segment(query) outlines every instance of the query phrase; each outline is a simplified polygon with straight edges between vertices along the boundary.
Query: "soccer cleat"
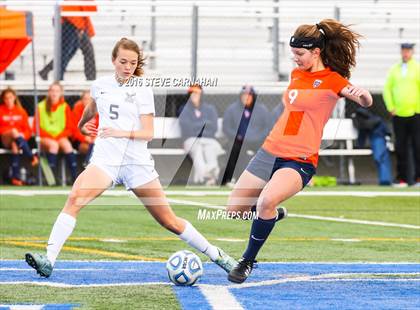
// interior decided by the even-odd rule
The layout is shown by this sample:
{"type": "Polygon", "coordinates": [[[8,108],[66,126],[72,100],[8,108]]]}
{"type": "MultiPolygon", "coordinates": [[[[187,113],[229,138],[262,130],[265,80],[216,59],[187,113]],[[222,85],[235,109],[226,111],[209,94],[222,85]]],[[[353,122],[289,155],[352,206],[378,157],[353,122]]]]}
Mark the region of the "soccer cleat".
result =
{"type": "Polygon", "coordinates": [[[36,155],[33,155],[31,162],[31,166],[34,167],[38,165],[39,163],[39,159],[38,155],[34,154],[36,155]]]}
{"type": "Polygon", "coordinates": [[[276,222],[281,220],[287,217],[288,212],[286,208],[284,207],[281,207],[277,208],[278,215],[276,219],[276,222]]]}
{"type": "Polygon", "coordinates": [[[11,184],[14,186],[23,186],[24,184],[24,182],[19,179],[15,178],[12,178],[11,180],[11,184]]]}
{"type": "Polygon", "coordinates": [[[48,278],[51,274],[53,269],[53,267],[51,263],[45,255],[39,254],[26,253],[25,255],[25,259],[27,263],[30,267],[34,268],[40,276],[48,278]]]}
{"type": "Polygon", "coordinates": [[[256,261],[250,261],[243,258],[241,258],[236,266],[229,272],[228,276],[228,280],[235,283],[243,283],[247,278],[250,274],[252,270],[254,267],[254,263],[256,263],[256,261]]]}
{"type": "Polygon", "coordinates": [[[394,181],[392,185],[395,188],[404,188],[408,187],[408,183],[406,181],[401,179],[398,179],[394,181]]]}
{"type": "Polygon", "coordinates": [[[216,263],[218,265],[228,273],[237,265],[237,261],[224,252],[222,249],[218,248],[217,248],[219,253],[219,257],[212,262],[216,263]]]}

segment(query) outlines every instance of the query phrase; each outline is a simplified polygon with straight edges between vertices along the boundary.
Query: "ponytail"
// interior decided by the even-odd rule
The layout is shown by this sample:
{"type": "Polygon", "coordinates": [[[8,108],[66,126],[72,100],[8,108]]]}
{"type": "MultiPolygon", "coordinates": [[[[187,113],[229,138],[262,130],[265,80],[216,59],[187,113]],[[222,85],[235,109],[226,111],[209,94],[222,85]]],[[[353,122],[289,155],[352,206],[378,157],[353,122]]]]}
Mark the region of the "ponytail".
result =
{"type": "Polygon", "coordinates": [[[359,39],[362,36],[353,31],[347,26],[333,19],[325,19],[315,25],[302,25],[298,27],[294,34],[294,37],[299,38],[312,38],[321,43],[314,47],[321,46],[321,58],[325,66],[338,73],[347,79],[350,78],[351,74],[350,70],[356,65],[356,49],[360,46],[359,39]]]}

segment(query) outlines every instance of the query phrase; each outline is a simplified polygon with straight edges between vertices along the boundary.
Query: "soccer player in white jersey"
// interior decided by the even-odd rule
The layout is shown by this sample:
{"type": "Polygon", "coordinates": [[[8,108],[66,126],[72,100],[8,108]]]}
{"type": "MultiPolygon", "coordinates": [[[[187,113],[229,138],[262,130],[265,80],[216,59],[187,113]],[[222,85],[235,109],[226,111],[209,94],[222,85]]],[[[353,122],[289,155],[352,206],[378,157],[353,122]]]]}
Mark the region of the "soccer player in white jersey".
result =
{"type": "Polygon", "coordinates": [[[46,254],[27,253],[25,256],[26,262],[42,276],[47,278],[51,275],[56,259],[64,244],[71,234],[76,224],[76,218],[83,207],[100,195],[107,189],[116,184],[123,184],[139,198],[157,222],[170,231],[176,234],[191,246],[208,256],[211,260],[228,272],[236,265],[236,261],[225,253],[219,248],[211,244],[187,221],[175,215],[168,203],[154,167],[154,162],[147,148],[147,142],[153,138],[154,101],[152,90],[132,82],[136,77],[140,77],[143,73],[144,58],[141,50],[135,42],[126,38],[122,38],[116,44],[112,52],[112,62],[115,68],[115,75],[103,77],[95,81],[91,88],[91,96],[94,100],[85,109],[78,125],[82,133],[86,135],[98,136],[95,142],[93,153],[90,163],[76,180],[66,202],[53,227],[48,242],[46,254]],[[91,121],[97,112],[99,113],[99,126],[97,131],[91,121]]]}

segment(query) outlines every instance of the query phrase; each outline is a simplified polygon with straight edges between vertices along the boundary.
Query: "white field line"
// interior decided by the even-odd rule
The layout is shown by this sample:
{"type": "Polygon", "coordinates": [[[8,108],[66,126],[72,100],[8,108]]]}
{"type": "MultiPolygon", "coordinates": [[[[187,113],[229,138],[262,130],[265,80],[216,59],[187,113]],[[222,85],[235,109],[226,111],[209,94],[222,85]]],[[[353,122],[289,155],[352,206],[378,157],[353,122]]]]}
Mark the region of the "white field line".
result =
{"type": "MultiPolygon", "coordinates": [[[[346,272],[348,273],[333,273],[317,275],[312,277],[318,277],[322,276],[324,278],[329,278],[327,279],[340,277],[359,276],[393,276],[397,275],[412,276],[420,276],[420,272],[400,272],[389,272],[383,273],[385,272],[377,273],[373,272],[373,273],[366,272],[352,273],[346,272]]],[[[88,271],[110,271],[110,268],[54,268],[54,271],[83,271],[81,272],[88,271]]],[[[5,267],[0,269],[2,271],[26,271],[33,272],[33,269],[28,267],[18,268],[13,268],[5,267]]],[[[135,270],[139,270],[137,269],[118,268],[114,270],[125,272],[129,272],[135,270]]],[[[267,262],[262,263],[258,262],[258,265],[263,264],[267,264],[267,262]]],[[[287,279],[289,278],[283,278],[280,280],[287,279]]],[[[294,279],[294,277],[290,279],[294,279]]]]}
{"type": "Polygon", "coordinates": [[[341,222],[359,224],[370,225],[381,226],[394,227],[412,229],[420,229],[420,226],[412,225],[408,224],[390,223],[388,222],[370,221],[363,220],[347,219],[331,217],[327,217],[311,215],[297,214],[288,214],[288,216],[296,218],[301,218],[319,220],[328,221],[341,222]]]}
{"type": "MultiPolygon", "coordinates": [[[[68,271],[77,272],[82,271],[80,272],[91,271],[110,271],[110,269],[108,268],[54,268],[54,271],[68,271]]],[[[33,268],[27,267],[17,268],[19,267],[2,267],[1,266],[0,271],[24,271],[33,272],[34,270],[33,268]]],[[[118,268],[118,271],[126,272],[130,272],[137,269],[133,268],[118,268]]]]}
{"type": "Polygon", "coordinates": [[[232,310],[242,310],[243,308],[233,295],[229,291],[229,290],[226,286],[206,285],[199,285],[200,290],[207,300],[211,306],[213,310],[223,310],[227,309],[232,310]]]}
{"type": "Polygon", "coordinates": [[[225,210],[225,207],[223,206],[214,205],[207,203],[192,201],[187,200],[177,199],[168,198],[168,202],[172,204],[187,205],[202,207],[208,208],[210,209],[225,210]]]}
{"type": "MultiPolygon", "coordinates": [[[[396,274],[388,273],[382,273],[378,274],[372,273],[332,273],[330,274],[325,274],[309,276],[300,276],[278,279],[268,280],[257,282],[251,282],[239,284],[233,284],[226,286],[229,288],[244,288],[266,286],[275,285],[284,283],[297,282],[338,282],[361,281],[374,282],[372,281],[391,282],[420,281],[420,278],[368,278],[364,277],[358,278],[343,278],[343,276],[371,276],[376,275],[387,276],[387,275],[391,276],[396,274]]],[[[398,273],[398,275],[418,276],[420,273],[398,273]]]]}
{"type": "MultiPolygon", "coordinates": [[[[418,276],[420,273],[409,273],[405,274],[397,273],[400,275],[407,275],[407,278],[368,278],[364,277],[358,278],[341,278],[339,277],[350,275],[364,275],[369,276],[376,275],[373,273],[364,273],[366,274],[359,273],[355,274],[349,273],[337,273],[335,274],[325,274],[310,276],[300,276],[278,279],[268,280],[257,282],[251,282],[239,284],[233,284],[224,286],[207,284],[199,284],[198,286],[203,292],[203,288],[207,292],[213,288],[237,289],[275,285],[279,284],[295,282],[420,282],[420,278],[409,278],[409,276],[418,276]]],[[[113,287],[134,286],[157,285],[167,285],[171,286],[175,285],[169,282],[129,282],[111,283],[89,284],[69,284],[57,282],[41,281],[8,281],[4,282],[0,282],[0,285],[9,285],[24,284],[63,288],[86,287],[113,287]]],[[[218,309],[232,309],[226,307],[218,309]]],[[[395,275],[390,272],[390,276],[395,275]]],[[[242,309],[240,308],[231,308],[234,309],[242,309]]],[[[379,274],[382,275],[389,275],[387,274],[379,274]]]]}
{"type": "MultiPolygon", "coordinates": [[[[297,261],[289,262],[280,262],[276,261],[272,262],[268,261],[258,262],[258,264],[275,264],[282,265],[286,264],[295,265],[320,264],[349,265],[360,265],[358,264],[367,265],[419,265],[420,269],[420,262],[400,262],[402,261],[394,262],[374,262],[356,261],[338,262],[330,261],[332,262],[325,261],[321,261],[295,262],[297,261]]],[[[162,264],[163,262],[135,260],[100,260],[102,259],[93,260],[85,259],[87,260],[82,260],[60,260],[60,262],[75,263],[112,263],[110,264],[119,263],[131,263],[140,264],[144,263],[151,264],[162,264]]],[[[0,262],[22,262],[22,260],[10,259],[0,259],[0,262]]],[[[204,266],[206,264],[214,264],[211,262],[203,262],[204,266]]]]}
{"type": "MultiPolygon", "coordinates": [[[[344,196],[367,197],[415,197],[420,198],[420,191],[407,192],[389,191],[379,192],[381,191],[309,191],[300,192],[296,195],[303,196],[344,196]]],[[[71,190],[63,190],[40,189],[36,190],[0,190],[0,195],[27,196],[56,195],[68,195],[71,190]]],[[[213,196],[228,196],[231,191],[197,191],[193,190],[189,191],[185,190],[180,191],[174,190],[166,190],[165,193],[169,196],[188,196],[192,197],[213,196]]],[[[131,191],[121,190],[107,190],[101,195],[106,196],[114,196],[118,197],[123,196],[128,196],[135,197],[131,191]]]]}
{"type": "MultiPolygon", "coordinates": [[[[420,229],[420,226],[405,224],[394,223],[374,221],[359,220],[351,219],[347,219],[331,217],[326,217],[313,215],[309,215],[288,213],[288,217],[302,218],[309,219],[327,221],[341,222],[348,223],[377,226],[394,227],[412,229],[420,229]]],[[[173,199],[167,199],[171,202],[177,204],[183,204],[208,208],[222,210],[226,208],[222,206],[211,205],[207,203],[198,202],[185,200],[173,199]]]]}
{"type": "Polygon", "coordinates": [[[43,310],[45,305],[26,305],[4,304],[0,304],[0,309],[20,310],[43,310]]]}
{"type": "Polygon", "coordinates": [[[70,284],[55,282],[42,282],[20,281],[9,281],[7,282],[0,282],[0,285],[9,285],[24,284],[44,286],[52,287],[65,288],[69,288],[92,287],[103,287],[126,286],[135,286],[156,285],[174,285],[174,284],[167,282],[134,282],[130,283],[126,282],[118,283],[114,283],[92,284],[70,284]]]}
{"type": "Polygon", "coordinates": [[[303,196],[344,196],[367,197],[415,197],[420,198],[420,191],[406,192],[388,191],[386,192],[366,191],[316,191],[318,192],[313,191],[306,192],[299,192],[298,195],[303,196]]]}
{"type": "MultiPolygon", "coordinates": [[[[318,261],[298,262],[294,261],[290,262],[284,261],[285,262],[271,261],[259,261],[258,265],[264,264],[285,265],[337,265],[418,265],[420,271],[420,262],[400,262],[402,261],[394,262],[376,262],[356,261],[338,262],[318,261]]],[[[153,264],[163,264],[163,262],[150,261],[134,260],[99,260],[101,259],[93,260],[88,260],[60,260],[60,263],[105,263],[103,264],[127,263],[144,264],[142,263],[153,264]]],[[[22,260],[10,259],[0,259],[0,262],[22,262],[22,260]]],[[[212,265],[212,262],[203,262],[204,266],[205,264],[212,265]]],[[[130,270],[133,268],[124,268],[118,270],[130,270]]],[[[24,269],[34,270],[28,267],[23,268],[24,269]]],[[[68,268],[61,268],[61,270],[68,270],[68,268]]],[[[87,269],[97,270],[98,269],[92,268],[87,269]]],[[[104,269],[108,270],[108,268],[99,268],[104,269]]],[[[81,270],[78,267],[77,270],[81,270]]],[[[4,268],[9,268],[7,267],[1,267],[4,268]]],[[[396,274],[394,273],[388,273],[391,274],[396,274]]],[[[54,270],[59,270],[55,268],[54,270]]],[[[82,270],[86,270],[86,268],[82,270]]],[[[137,268],[137,266],[134,267],[137,268]]]]}

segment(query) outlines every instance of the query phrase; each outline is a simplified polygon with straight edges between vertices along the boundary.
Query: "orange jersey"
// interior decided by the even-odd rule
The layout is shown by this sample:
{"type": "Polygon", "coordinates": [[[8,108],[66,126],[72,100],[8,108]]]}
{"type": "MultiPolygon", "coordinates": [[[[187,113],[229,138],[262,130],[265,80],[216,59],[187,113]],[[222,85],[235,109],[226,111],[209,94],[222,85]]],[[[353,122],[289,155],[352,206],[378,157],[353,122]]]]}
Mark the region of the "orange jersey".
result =
{"type": "Polygon", "coordinates": [[[323,130],[332,112],[339,97],[340,91],[350,83],[347,80],[337,73],[327,69],[315,72],[308,72],[297,69],[293,70],[291,76],[291,81],[283,97],[284,105],[284,111],[263,144],[262,148],[277,157],[288,158],[300,161],[312,163],[316,168],[318,160],[318,154],[321,142],[323,130]]]}
{"type": "Polygon", "coordinates": [[[14,128],[23,135],[24,139],[28,140],[31,136],[31,130],[28,121],[28,116],[26,112],[23,108],[16,105],[11,109],[8,109],[5,104],[0,104],[0,135],[14,128]]]}
{"type": "MultiPolygon", "coordinates": [[[[73,108],[73,117],[75,125],[77,125],[82,117],[83,113],[85,107],[82,101],[78,100],[80,101],[76,102],[73,108]]],[[[86,140],[86,136],[82,134],[78,128],[76,127],[73,135],[73,139],[80,142],[85,142],[86,140]]],[[[95,117],[93,120],[96,127],[98,127],[99,120],[99,116],[97,113],[95,117]]]]}
{"type": "MultiPolygon", "coordinates": [[[[66,20],[77,28],[77,29],[85,31],[89,37],[93,37],[95,34],[94,28],[91,21],[90,17],[86,16],[66,16],[61,19],[66,20]]],[[[82,1],[90,2],[90,4],[84,5],[62,5],[61,7],[62,11],[69,12],[67,11],[74,12],[81,12],[85,11],[92,12],[96,12],[97,8],[94,1],[84,0],[82,1]]]]}

